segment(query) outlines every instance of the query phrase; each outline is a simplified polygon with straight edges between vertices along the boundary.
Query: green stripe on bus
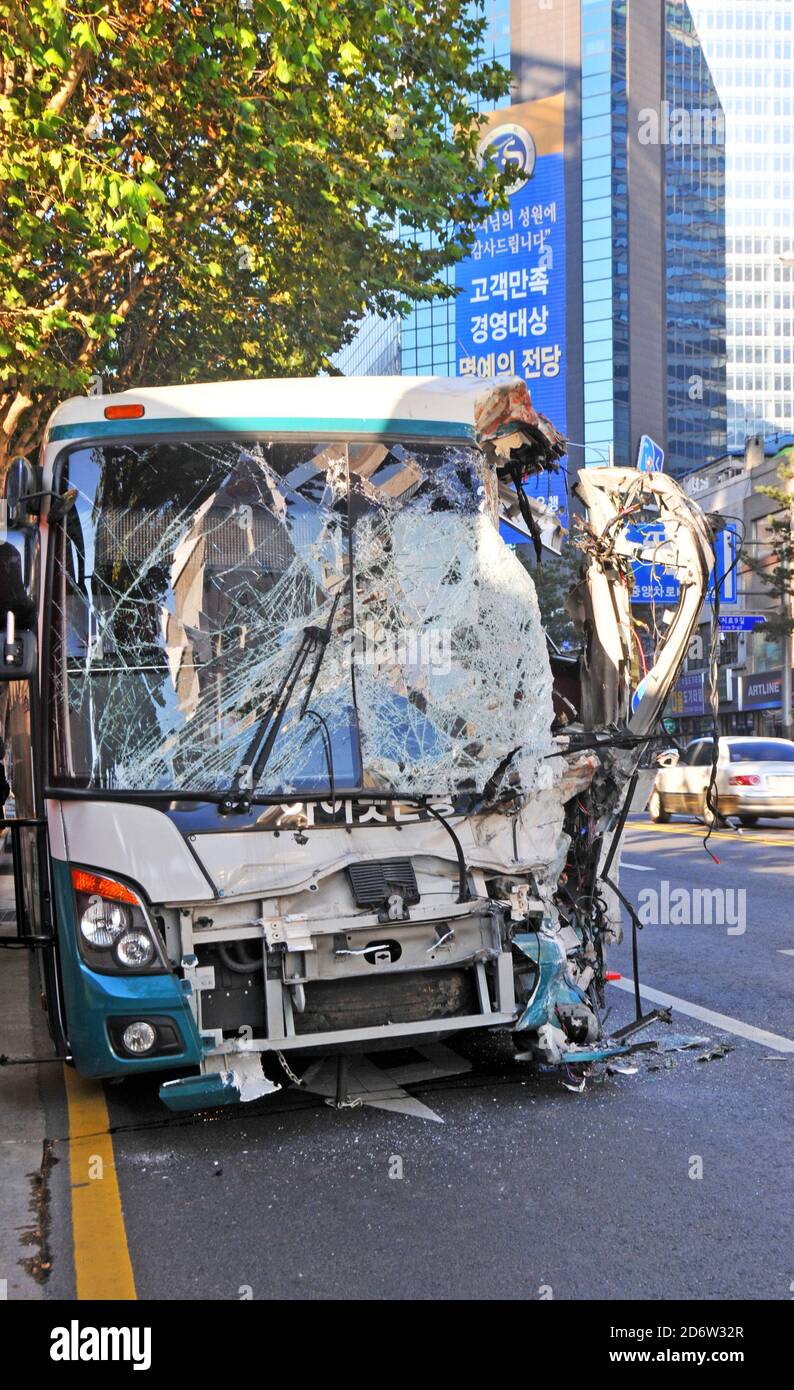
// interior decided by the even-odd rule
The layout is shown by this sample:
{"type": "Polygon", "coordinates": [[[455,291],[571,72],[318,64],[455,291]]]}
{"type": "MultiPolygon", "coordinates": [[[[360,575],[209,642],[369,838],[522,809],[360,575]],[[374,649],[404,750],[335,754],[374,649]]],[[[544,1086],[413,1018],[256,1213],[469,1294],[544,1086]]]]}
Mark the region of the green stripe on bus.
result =
{"type": "Polygon", "coordinates": [[[321,437],[333,434],[408,435],[414,436],[473,439],[474,427],[464,423],[431,420],[399,419],[276,417],[169,417],[162,418],[86,421],[54,426],[49,433],[49,441],[85,438],[133,437],[156,434],[225,433],[243,434],[252,432],[279,433],[311,433],[321,437]]]}

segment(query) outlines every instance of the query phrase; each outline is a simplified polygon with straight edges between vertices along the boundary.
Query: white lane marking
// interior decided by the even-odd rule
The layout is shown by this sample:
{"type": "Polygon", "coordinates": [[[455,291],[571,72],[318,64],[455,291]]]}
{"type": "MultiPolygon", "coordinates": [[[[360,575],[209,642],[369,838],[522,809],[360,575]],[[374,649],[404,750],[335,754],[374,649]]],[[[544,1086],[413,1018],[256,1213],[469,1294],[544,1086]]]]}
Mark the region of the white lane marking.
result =
{"type": "Polygon", "coordinates": [[[647,866],[631,863],[621,860],[620,863],[620,868],[625,869],[642,872],[656,872],[653,866],[647,866]]]}
{"type": "Polygon", "coordinates": [[[794,949],[780,949],[778,953],[787,955],[794,956],[794,949]]]}
{"type": "MultiPolygon", "coordinates": [[[[721,1029],[780,1052],[794,1053],[794,1040],[787,1038],[671,995],[641,984],[640,989],[641,995],[653,1003],[672,1008],[679,1012],[721,1029]]],[[[624,976],[619,980],[610,982],[618,988],[634,993],[634,982],[629,976],[624,976]]]]}

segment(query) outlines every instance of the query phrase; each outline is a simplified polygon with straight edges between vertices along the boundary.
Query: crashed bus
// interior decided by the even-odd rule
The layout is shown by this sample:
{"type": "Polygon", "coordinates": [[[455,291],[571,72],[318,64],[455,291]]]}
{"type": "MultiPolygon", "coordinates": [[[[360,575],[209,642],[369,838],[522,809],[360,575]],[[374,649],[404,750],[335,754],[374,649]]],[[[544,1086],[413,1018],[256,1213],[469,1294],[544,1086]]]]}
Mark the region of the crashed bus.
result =
{"type": "Polygon", "coordinates": [[[570,1068],[623,1050],[601,1027],[607,949],[620,933],[617,840],[641,759],[687,651],[714,565],[709,522],[671,478],[624,468],[583,469],[573,487],[583,574],[569,602],[583,634],[580,653],[558,654],[546,640],[532,577],[499,532],[507,522],[554,563],[560,519],[526,491],[527,480],[559,468],[566,442],[534,409],[523,381],[393,378],[270,380],[136,390],[66,401],[48,421],[38,464],[17,459],[5,481],[6,531],[1,543],[6,765],[14,796],[7,820],[14,860],[19,940],[36,950],[54,1046],[85,1076],[108,1078],[158,1070],[163,1101],[179,1110],[263,1097],[322,1059],[432,1042],[474,1030],[504,1030],[525,1057],[570,1068]],[[633,558],[677,575],[681,597],[638,684],[630,602],[633,558]],[[656,524],[651,556],[631,535],[644,516],[656,524]]]}

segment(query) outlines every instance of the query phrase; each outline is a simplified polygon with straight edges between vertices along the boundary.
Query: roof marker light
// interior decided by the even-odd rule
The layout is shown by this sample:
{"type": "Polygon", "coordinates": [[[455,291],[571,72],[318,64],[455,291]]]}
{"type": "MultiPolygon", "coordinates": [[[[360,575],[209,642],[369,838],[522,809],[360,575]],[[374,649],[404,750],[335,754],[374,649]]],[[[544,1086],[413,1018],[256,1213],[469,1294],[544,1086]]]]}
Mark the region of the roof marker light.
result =
{"type": "Polygon", "coordinates": [[[143,404],[127,404],[123,405],[109,405],[104,408],[104,414],[105,418],[110,420],[121,419],[129,419],[140,418],[144,416],[145,410],[143,404]]]}

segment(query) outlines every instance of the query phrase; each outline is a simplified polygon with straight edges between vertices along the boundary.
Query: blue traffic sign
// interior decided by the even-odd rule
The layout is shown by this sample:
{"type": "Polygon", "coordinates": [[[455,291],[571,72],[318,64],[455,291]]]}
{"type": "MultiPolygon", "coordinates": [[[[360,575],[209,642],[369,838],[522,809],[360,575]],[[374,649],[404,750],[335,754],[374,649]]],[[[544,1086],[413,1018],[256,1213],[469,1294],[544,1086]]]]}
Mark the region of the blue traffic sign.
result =
{"type": "MultiPolygon", "coordinates": [[[[657,565],[634,561],[635,587],[632,596],[632,604],[677,604],[680,590],[679,582],[675,575],[666,571],[660,559],[657,565]]],[[[716,561],[715,578],[720,587],[720,606],[737,604],[738,600],[737,567],[734,563],[738,552],[737,528],[730,522],[715,538],[716,561]]],[[[665,540],[664,527],[657,522],[639,524],[627,529],[627,539],[636,542],[640,541],[648,548],[665,540]]],[[[707,592],[706,601],[712,604],[714,597],[714,578],[707,592]]]]}
{"type": "Polygon", "coordinates": [[[766,616],[759,614],[743,614],[729,615],[719,614],[719,629],[726,632],[751,632],[757,627],[766,624],[766,616]]]}
{"type": "Polygon", "coordinates": [[[707,602],[713,603],[715,578],[719,586],[720,605],[734,605],[738,602],[737,561],[739,548],[736,524],[730,523],[715,536],[716,566],[712,582],[707,593],[707,602]]]}
{"type": "Polygon", "coordinates": [[[640,441],[636,468],[641,472],[659,472],[663,470],[664,462],[664,450],[649,436],[643,435],[640,441]]]}

